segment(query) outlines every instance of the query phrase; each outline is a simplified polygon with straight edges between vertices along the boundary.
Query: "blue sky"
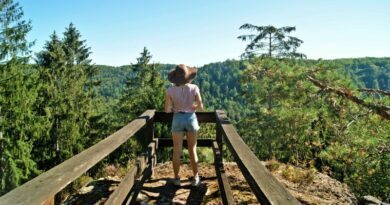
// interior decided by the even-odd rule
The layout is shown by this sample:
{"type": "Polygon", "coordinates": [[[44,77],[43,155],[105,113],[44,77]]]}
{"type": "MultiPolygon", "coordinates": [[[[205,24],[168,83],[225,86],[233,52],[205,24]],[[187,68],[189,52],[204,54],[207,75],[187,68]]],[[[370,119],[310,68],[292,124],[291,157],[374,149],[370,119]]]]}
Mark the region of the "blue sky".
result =
{"type": "Polygon", "coordinates": [[[153,61],[161,63],[182,63],[196,66],[228,59],[238,59],[247,44],[238,40],[237,36],[248,33],[238,29],[243,23],[249,23],[257,25],[296,26],[297,31],[290,34],[301,39],[305,42],[298,50],[313,59],[322,58],[327,59],[371,56],[376,57],[390,56],[390,1],[384,0],[365,1],[361,0],[326,0],[276,0],[272,1],[250,0],[199,0],[195,1],[185,0],[109,0],[23,0],[18,1],[23,8],[25,14],[24,18],[31,20],[33,28],[28,36],[29,40],[36,40],[33,52],[39,52],[54,30],[61,35],[72,21],[92,50],[91,58],[95,64],[117,65],[134,63],[145,45],[153,56],[153,61]]]}

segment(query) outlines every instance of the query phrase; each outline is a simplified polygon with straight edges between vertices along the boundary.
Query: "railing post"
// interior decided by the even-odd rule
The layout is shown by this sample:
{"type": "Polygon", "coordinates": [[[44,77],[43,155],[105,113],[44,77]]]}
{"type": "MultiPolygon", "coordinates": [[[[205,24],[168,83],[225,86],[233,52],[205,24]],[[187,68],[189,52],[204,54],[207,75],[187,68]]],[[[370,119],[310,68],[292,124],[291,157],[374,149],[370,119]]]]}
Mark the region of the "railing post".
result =
{"type": "MultiPolygon", "coordinates": [[[[146,128],[146,135],[148,139],[148,143],[152,142],[154,139],[154,115],[153,113],[153,117],[147,121],[146,128]]],[[[155,110],[152,111],[155,112],[155,110]]]]}
{"type": "Polygon", "coordinates": [[[216,120],[216,124],[215,122],[216,130],[216,139],[218,146],[220,150],[220,154],[223,161],[223,155],[224,157],[223,150],[223,136],[222,136],[223,134],[222,129],[219,123],[217,123],[218,117],[218,112],[223,112],[218,110],[216,112],[215,110],[216,120]]]}
{"type": "Polygon", "coordinates": [[[157,140],[154,135],[154,119],[156,114],[154,109],[154,114],[152,118],[148,120],[147,124],[146,125],[146,135],[148,139],[149,147],[147,148],[148,156],[148,160],[151,165],[152,174],[153,176],[153,172],[156,161],[156,154],[155,150],[157,149],[157,140]],[[150,147],[150,145],[154,146],[155,147],[150,147]],[[154,143],[154,144],[152,143],[153,141],[154,143]]]}

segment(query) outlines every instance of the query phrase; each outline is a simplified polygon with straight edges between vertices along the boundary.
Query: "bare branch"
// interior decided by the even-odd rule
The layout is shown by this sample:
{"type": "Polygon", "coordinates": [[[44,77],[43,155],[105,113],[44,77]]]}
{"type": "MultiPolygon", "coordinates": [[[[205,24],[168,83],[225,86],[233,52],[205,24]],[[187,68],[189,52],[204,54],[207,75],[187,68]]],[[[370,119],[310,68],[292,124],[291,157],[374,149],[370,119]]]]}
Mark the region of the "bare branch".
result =
{"type": "Polygon", "coordinates": [[[377,89],[373,89],[361,88],[363,89],[358,89],[358,91],[363,92],[373,93],[380,94],[388,96],[390,96],[390,91],[388,91],[377,89]]]}
{"type": "Polygon", "coordinates": [[[314,75],[310,74],[306,76],[308,77],[308,79],[316,86],[322,89],[323,91],[336,93],[338,95],[346,98],[354,102],[359,105],[363,106],[374,111],[377,114],[388,120],[390,120],[390,107],[388,106],[374,104],[365,102],[365,101],[353,95],[351,91],[347,89],[337,89],[329,86],[317,79],[316,79],[314,75]]]}

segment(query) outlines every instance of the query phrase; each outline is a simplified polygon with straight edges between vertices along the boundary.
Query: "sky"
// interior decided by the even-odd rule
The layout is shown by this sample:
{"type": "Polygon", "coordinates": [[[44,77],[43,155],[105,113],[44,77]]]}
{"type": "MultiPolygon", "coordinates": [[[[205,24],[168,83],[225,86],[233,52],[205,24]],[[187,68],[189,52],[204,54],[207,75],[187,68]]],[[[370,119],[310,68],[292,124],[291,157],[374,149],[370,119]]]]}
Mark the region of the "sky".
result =
{"type": "Polygon", "coordinates": [[[327,59],[361,57],[390,57],[390,0],[275,0],[271,1],[255,0],[145,0],[45,0],[19,0],[24,12],[24,19],[31,20],[32,28],[28,35],[28,39],[36,42],[32,49],[34,53],[39,52],[54,31],[61,35],[72,21],[92,51],[91,58],[93,63],[116,66],[134,63],[145,46],[153,56],[152,61],[158,63],[187,64],[193,66],[201,66],[205,64],[239,58],[247,43],[239,40],[237,36],[250,33],[246,30],[238,30],[242,24],[248,23],[260,26],[272,25],[277,27],[288,26],[296,26],[296,31],[289,34],[305,41],[297,51],[306,54],[309,59],[327,59]]]}

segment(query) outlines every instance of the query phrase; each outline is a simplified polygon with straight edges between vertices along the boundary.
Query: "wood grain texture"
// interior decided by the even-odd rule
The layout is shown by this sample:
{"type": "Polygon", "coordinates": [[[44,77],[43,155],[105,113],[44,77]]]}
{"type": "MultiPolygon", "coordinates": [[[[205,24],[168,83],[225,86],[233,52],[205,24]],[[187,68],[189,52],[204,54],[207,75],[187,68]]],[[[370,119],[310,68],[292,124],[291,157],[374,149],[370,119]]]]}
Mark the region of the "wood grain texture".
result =
{"type": "Polygon", "coordinates": [[[41,204],[53,196],[64,188],[74,180],[80,176],[97,163],[124,143],[147,123],[147,121],[153,117],[155,112],[154,110],[147,110],[140,116],[121,129],[106,138],[95,145],[87,149],[62,163],[46,172],[27,182],[23,185],[18,187],[0,198],[0,204],[10,205],[19,204],[41,204]]]}
{"type": "Polygon", "coordinates": [[[132,167],[115,190],[109,197],[107,201],[106,200],[105,205],[113,205],[122,204],[125,200],[130,191],[134,185],[135,183],[136,176],[138,171],[138,167],[134,166],[136,167],[132,167]]]}
{"type": "Polygon", "coordinates": [[[215,170],[218,179],[219,189],[221,196],[223,204],[226,205],[234,204],[233,194],[232,193],[230,184],[224,169],[223,164],[221,153],[217,142],[215,140],[213,143],[214,160],[215,170]]]}
{"type": "Polygon", "coordinates": [[[233,155],[235,160],[251,188],[254,193],[261,204],[278,204],[282,205],[293,204],[300,204],[283,186],[280,182],[278,182],[254,154],[241,138],[232,124],[230,124],[229,120],[224,112],[225,111],[216,110],[217,118],[217,126],[220,126],[222,133],[224,137],[225,141],[233,155]]]}

